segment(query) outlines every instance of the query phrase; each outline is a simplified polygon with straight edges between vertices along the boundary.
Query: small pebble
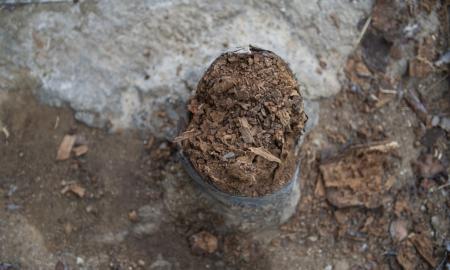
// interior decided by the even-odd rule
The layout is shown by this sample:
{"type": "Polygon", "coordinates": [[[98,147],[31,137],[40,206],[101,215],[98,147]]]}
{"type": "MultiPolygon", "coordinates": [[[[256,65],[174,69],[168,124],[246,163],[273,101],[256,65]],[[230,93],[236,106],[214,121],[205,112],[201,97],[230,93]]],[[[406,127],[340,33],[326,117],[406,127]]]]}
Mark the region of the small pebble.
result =
{"type": "Polygon", "coordinates": [[[436,116],[436,115],[432,117],[431,124],[433,127],[437,126],[439,124],[440,120],[439,116],[436,116]]]}
{"type": "Polygon", "coordinates": [[[128,213],[128,217],[131,222],[138,222],[139,218],[138,214],[137,213],[135,210],[132,210],[132,211],[128,213]]]}
{"type": "Polygon", "coordinates": [[[84,259],[80,258],[82,257],[77,257],[76,260],[76,264],[81,266],[82,265],[84,264],[84,259]]]}
{"type": "Polygon", "coordinates": [[[235,153],[233,152],[229,152],[224,155],[223,156],[224,159],[230,159],[235,157],[235,153]]]}
{"type": "Polygon", "coordinates": [[[316,242],[318,239],[318,237],[314,235],[309,237],[308,236],[308,240],[312,242],[316,242]]]}

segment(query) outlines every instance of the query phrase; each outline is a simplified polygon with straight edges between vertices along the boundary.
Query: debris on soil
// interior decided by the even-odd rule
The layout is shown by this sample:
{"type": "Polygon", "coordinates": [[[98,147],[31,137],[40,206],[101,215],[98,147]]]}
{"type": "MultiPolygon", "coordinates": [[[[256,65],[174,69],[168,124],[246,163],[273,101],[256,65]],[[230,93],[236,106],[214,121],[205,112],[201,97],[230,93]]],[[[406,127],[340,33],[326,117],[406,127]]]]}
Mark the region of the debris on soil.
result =
{"type": "Polygon", "coordinates": [[[417,176],[421,179],[447,180],[448,178],[447,169],[448,163],[446,167],[444,162],[438,159],[431,154],[422,154],[415,163],[417,172],[417,176]]]}
{"type": "Polygon", "coordinates": [[[419,119],[426,125],[428,125],[431,121],[431,117],[428,113],[428,111],[426,108],[415,93],[411,90],[406,93],[405,98],[405,99],[407,103],[410,107],[416,114],[419,119]]]}
{"type": "Polygon", "coordinates": [[[74,147],[72,151],[73,151],[76,157],[78,157],[86,154],[88,151],[89,150],[87,145],[79,145],[81,146],[74,147]]]}
{"type": "Polygon", "coordinates": [[[409,64],[409,75],[412,77],[424,78],[428,76],[433,70],[433,61],[436,57],[436,39],[430,36],[423,39],[418,46],[418,50],[416,58],[411,60],[409,64]]]}
{"type": "Polygon", "coordinates": [[[408,235],[407,222],[404,220],[398,219],[391,222],[389,229],[390,234],[392,239],[396,242],[400,242],[404,240],[408,235]]]}
{"type": "Polygon", "coordinates": [[[72,224],[70,223],[65,223],[64,226],[64,233],[65,231],[66,235],[70,235],[73,231],[74,229],[72,224]]]}
{"type": "Polygon", "coordinates": [[[2,131],[6,139],[8,139],[10,136],[10,134],[7,128],[6,127],[2,127],[2,131]]]}
{"type": "Polygon", "coordinates": [[[433,244],[430,238],[428,237],[423,233],[419,234],[413,234],[409,236],[413,244],[418,252],[425,260],[431,267],[435,267],[437,264],[437,260],[438,259],[433,256],[433,244]]]}
{"type": "Polygon", "coordinates": [[[411,270],[420,269],[416,267],[420,264],[420,260],[413,245],[410,241],[405,241],[400,244],[396,257],[397,261],[400,264],[404,270],[411,270]]]}
{"type": "Polygon", "coordinates": [[[253,153],[266,159],[273,162],[282,163],[280,159],[272,154],[267,150],[262,147],[254,148],[256,147],[249,147],[249,150],[253,153]]]}
{"type": "Polygon", "coordinates": [[[76,140],[76,136],[74,135],[65,135],[61,143],[57,152],[56,160],[60,161],[69,159],[70,158],[70,154],[74,145],[76,140]]]}
{"type": "Polygon", "coordinates": [[[228,193],[249,196],[261,196],[274,192],[290,180],[294,172],[297,161],[295,146],[303,132],[307,117],[303,109],[303,101],[298,84],[287,64],[279,57],[271,52],[253,48],[249,53],[225,53],[216,59],[199,82],[196,94],[187,107],[192,114],[192,118],[184,133],[176,138],[174,142],[181,142],[183,150],[199,173],[206,179],[210,181],[220,189],[228,193]]]}
{"type": "Polygon", "coordinates": [[[202,231],[200,232],[195,234],[191,236],[189,240],[191,247],[191,249],[194,254],[201,255],[211,254],[215,252],[218,248],[218,241],[217,237],[206,231],[202,231]]]}
{"type": "Polygon", "coordinates": [[[71,183],[67,185],[61,190],[62,195],[63,194],[67,194],[65,193],[70,192],[80,198],[83,198],[85,195],[86,190],[80,185],[76,183],[71,183]]]}
{"type": "Polygon", "coordinates": [[[132,222],[137,222],[139,221],[139,217],[137,211],[135,210],[133,210],[129,212],[128,215],[128,219],[132,222]]]}
{"type": "Polygon", "coordinates": [[[364,146],[360,145],[352,147],[340,155],[325,161],[320,165],[320,169],[326,193],[327,200],[336,207],[340,208],[354,206],[363,206],[367,208],[376,208],[382,205],[382,197],[392,186],[395,180],[394,176],[389,174],[390,169],[393,162],[391,152],[398,147],[398,143],[394,141],[389,142],[384,142],[372,143],[364,146]]]}

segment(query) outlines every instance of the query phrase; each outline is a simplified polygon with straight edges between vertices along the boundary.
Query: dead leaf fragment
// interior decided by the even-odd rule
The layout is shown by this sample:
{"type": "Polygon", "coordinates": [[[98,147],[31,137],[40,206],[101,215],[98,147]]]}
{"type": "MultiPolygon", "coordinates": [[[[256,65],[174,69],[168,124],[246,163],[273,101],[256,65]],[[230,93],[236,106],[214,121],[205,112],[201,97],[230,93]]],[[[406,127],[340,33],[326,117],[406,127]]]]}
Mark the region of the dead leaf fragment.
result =
{"type": "Polygon", "coordinates": [[[78,146],[74,148],[73,147],[73,151],[76,157],[82,156],[83,155],[87,153],[88,151],[88,146],[86,145],[82,145],[78,146]]]}
{"type": "Polygon", "coordinates": [[[419,264],[418,259],[418,257],[413,246],[410,242],[411,241],[406,241],[401,244],[397,253],[396,258],[397,262],[401,265],[404,270],[415,270],[418,264],[419,264]]]}
{"type": "Polygon", "coordinates": [[[7,140],[10,136],[10,134],[7,128],[6,127],[2,127],[2,131],[5,136],[5,137],[7,140]]]}
{"type": "Polygon", "coordinates": [[[140,219],[139,218],[138,214],[136,210],[133,210],[129,212],[128,215],[128,219],[132,222],[136,222],[140,219]]]}
{"type": "Polygon", "coordinates": [[[398,146],[397,142],[384,143],[374,143],[366,145],[359,145],[352,147],[343,153],[323,162],[320,166],[320,170],[326,192],[326,198],[330,203],[339,208],[354,206],[362,206],[371,209],[381,206],[383,203],[383,195],[394,185],[395,179],[386,172],[388,161],[390,157],[389,152],[398,146]]]}
{"type": "Polygon", "coordinates": [[[281,110],[276,113],[278,114],[276,114],[279,119],[281,123],[284,127],[288,126],[290,123],[290,115],[288,111],[286,110],[281,110]]]}
{"type": "Polygon", "coordinates": [[[201,255],[204,254],[209,254],[213,253],[217,250],[218,246],[218,241],[217,237],[208,232],[204,231],[202,231],[198,233],[191,236],[189,240],[190,240],[191,248],[193,252],[193,253],[201,255]]]}
{"type": "Polygon", "coordinates": [[[317,180],[314,193],[316,197],[324,197],[326,193],[325,194],[325,190],[322,179],[319,177],[317,180]]]}
{"type": "Polygon", "coordinates": [[[416,58],[409,61],[409,74],[411,77],[424,78],[430,74],[433,70],[433,67],[431,63],[419,57],[416,58]]]}
{"type": "Polygon", "coordinates": [[[66,160],[70,158],[70,154],[76,140],[76,136],[74,135],[65,135],[61,143],[57,152],[57,157],[55,158],[59,161],[66,160]]]}
{"type": "Polygon", "coordinates": [[[411,234],[410,238],[413,244],[419,253],[425,260],[428,264],[434,268],[437,264],[437,260],[436,259],[433,255],[433,245],[429,237],[428,238],[425,234],[421,233],[422,234],[411,234]]]}
{"type": "Polygon", "coordinates": [[[251,131],[251,127],[246,118],[239,118],[238,120],[240,124],[240,131],[243,139],[245,143],[254,143],[254,139],[251,131]]]}
{"type": "Polygon", "coordinates": [[[390,234],[393,240],[397,242],[400,242],[405,239],[408,235],[407,224],[405,220],[399,220],[401,219],[391,222],[389,229],[390,234]]]}
{"type": "Polygon", "coordinates": [[[270,161],[280,163],[281,165],[282,161],[279,158],[275,156],[267,150],[262,147],[254,148],[256,147],[249,147],[249,150],[253,153],[266,159],[270,161]]]}

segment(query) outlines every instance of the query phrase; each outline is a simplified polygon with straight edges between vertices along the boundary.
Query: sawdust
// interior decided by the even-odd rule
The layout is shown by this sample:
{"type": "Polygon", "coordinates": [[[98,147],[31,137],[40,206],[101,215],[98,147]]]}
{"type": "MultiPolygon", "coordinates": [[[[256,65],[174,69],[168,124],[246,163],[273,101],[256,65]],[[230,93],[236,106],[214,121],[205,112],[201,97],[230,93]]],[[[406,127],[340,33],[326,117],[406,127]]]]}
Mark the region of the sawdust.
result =
{"type": "Polygon", "coordinates": [[[217,58],[207,71],[199,83],[195,97],[189,102],[188,109],[193,114],[187,129],[175,141],[180,142],[185,153],[200,174],[220,189],[231,194],[250,196],[261,196],[275,191],[290,181],[297,164],[297,157],[294,149],[303,131],[307,117],[303,110],[303,100],[297,82],[287,64],[279,57],[271,52],[252,48],[251,53],[226,53],[217,58]]]}

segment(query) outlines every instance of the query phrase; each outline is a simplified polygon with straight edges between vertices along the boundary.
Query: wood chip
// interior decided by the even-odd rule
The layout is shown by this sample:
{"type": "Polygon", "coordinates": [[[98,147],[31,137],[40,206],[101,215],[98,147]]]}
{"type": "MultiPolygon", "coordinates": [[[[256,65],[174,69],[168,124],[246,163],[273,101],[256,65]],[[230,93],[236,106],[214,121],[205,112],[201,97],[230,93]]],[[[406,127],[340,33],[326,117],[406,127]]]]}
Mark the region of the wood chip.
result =
{"type": "Polygon", "coordinates": [[[88,146],[86,145],[80,145],[82,146],[78,146],[74,148],[73,147],[73,151],[76,157],[82,156],[83,155],[87,153],[88,151],[88,146]]]}
{"type": "Polygon", "coordinates": [[[240,118],[238,119],[241,126],[240,129],[241,134],[243,139],[245,143],[254,143],[254,139],[251,131],[251,127],[246,118],[240,118]]]}
{"type": "Polygon", "coordinates": [[[317,179],[317,180],[314,193],[316,197],[324,197],[326,195],[325,188],[323,184],[322,180],[319,176],[317,179]]]}
{"type": "Polygon", "coordinates": [[[60,161],[69,159],[70,158],[70,154],[76,140],[76,136],[74,135],[65,135],[59,147],[57,154],[56,159],[60,161]]]}
{"type": "Polygon", "coordinates": [[[202,231],[198,233],[193,235],[189,238],[189,240],[192,251],[196,254],[211,254],[215,252],[218,248],[218,241],[217,237],[210,233],[205,231],[202,231]]]}
{"type": "Polygon", "coordinates": [[[173,140],[173,142],[178,143],[179,143],[185,140],[190,139],[198,135],[200,133],[194,129],[192,129],[184,132],[173,140]]]}
{"type": "Polygon", "coordinates": [[[276,114],[280,121],[284,128],[290,124],[290,115],[288,111],[286,110],[281,110],[276,113],[278,114],[276,114]]]}
{"type": "Polygon", "coordinates": [[[267,150],[262,147],[254,148],[256,147],[249,147],[249,150],[255,154],[260,156],[270,161],[280,163],[281,165],[282,161],[279,158],[275,156],[267,150]]]}
{"type": "Polygon", "coordinates": [[[411,234],[410,238],[414,246],[422,257],[426,260],[428,264],[434,268],[437,264],[437,260],[436,259],[433,255],[433,245],[430,238],[428,238],[425,234],[421,233],[423,234],[411,234]]]}
{"type": "Polygon", "coordinates": [[[389,141],[391,142],[382,143],[373,145],[368,147],[367,150],[370,151],[376,151],[384,153],[392,152],[391,151],[399,148],[399,146],[398,142],[394,141],[389,141]]]}
{"type": "Polygon", "coordinates": [[[62,194],[67,194],[65,193],[70,192],[74,194],[80,198],[82,198],[85,196],[85,192],[86,192],[85,188],[84,188],[78,184],[74,183],[75,184],[71,184],[64,187],[61,191],[62,194]]]}
{"type": "Polygon", "coordinates": [[[128,219],[132,222],[137,222],[139,221],[139,217],[137,211],[135,210],[133,210],[129,212],[128,215],[128,219]]]}
{"type": "Polygon", "coordinates": [[[396,259],[398,263],[399,263],[404,270],[413,270],[418,269],[417,266],[419,262],[418,261],[418,257],[413,246],[410,242],[411,241],[404,241],[400,246],[398,251],[397,252],[396,259]]]}
{"type": "Polygon", "coordinates": [[[4,134],[6,139],[8,139],[10,136],[10,134],[7,128],[5,126],[4,128],[3,126],[2,131],[4,134]]]}

